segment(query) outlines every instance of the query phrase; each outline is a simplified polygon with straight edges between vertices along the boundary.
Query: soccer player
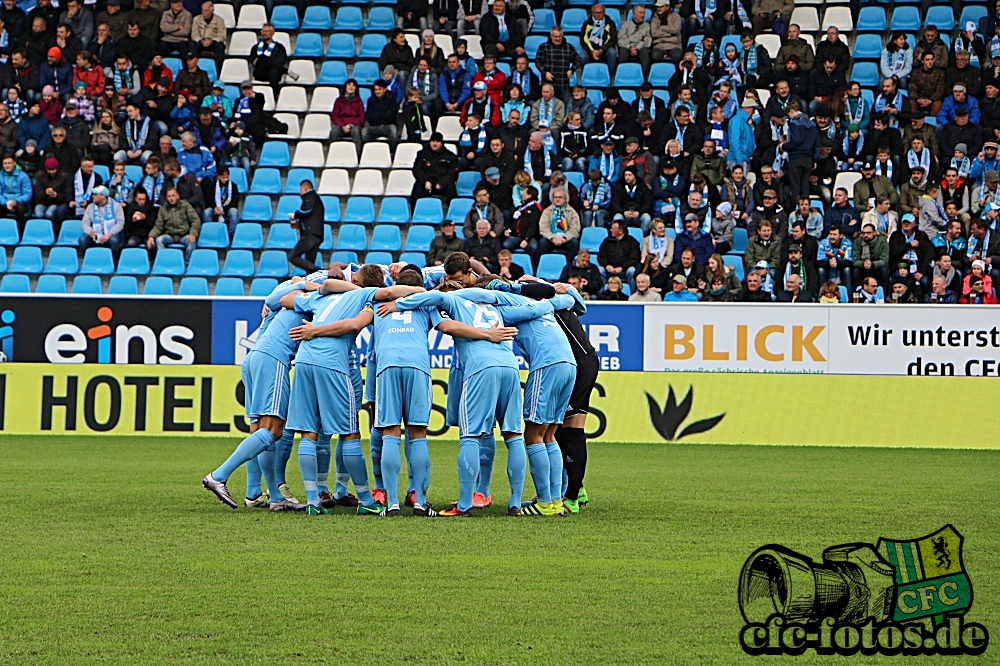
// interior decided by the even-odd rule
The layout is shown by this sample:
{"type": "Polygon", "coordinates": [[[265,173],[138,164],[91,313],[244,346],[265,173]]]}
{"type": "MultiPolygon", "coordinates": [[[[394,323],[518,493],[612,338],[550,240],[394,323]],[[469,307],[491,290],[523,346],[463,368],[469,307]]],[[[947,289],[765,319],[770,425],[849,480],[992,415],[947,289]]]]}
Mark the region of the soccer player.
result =
{"type": "Polygon", "coordinates": [[[566,411],[576,376],[576,363],[568,342],[556,322],[553,311],[573,307],[578,303],[568,294],[557,294],[553,286],[545,284],[524,285],[524,290],[552,300],[537,301],[509,291],[521,291],[523,285],[503,283],[495,274],[480,277],[479,284],[484,287],[495,286],[499,290],[467,289],[456,293],[472,302],[494,304],[506,324],[516,325],[518,329],[516,340],[530,368],[524,396],[525,445],[529,463],[537,494],[537,501],[522,505],[522,514],[552,516],[562,514],[562,457],[555,439],[555,432],[566,411]]]}
{"type": "MultiPolygon", "coordinates": [[[[455,341],[457,356],[461,359],[463,376],[461,393],[457,411],[460,431],[460,445],[458,459],[459,495],[457,505],[438,514],[445,517],[472,516],[473,494],[479,471],[480,438],[492,433],[494,423],[498,421],[508,450],[508,474],[512,492],[507,515],[519,515],[526,465],[520,415],[522,404],[518,368],[510,342],[492,342],[488,340],[470,340],[459,337],[455,341]]],[[[434,291],[415,295],[379,306],[379,316],[386,316],[394,312],[405,312],[424,307],[438,307],[452,319],[484,331],[504,322],[493,305],[475,303],[451,293],[461,287],[459,283],[445,281],[434,291]]]]}
{"type": "Polygon", "coordinates": [[[313,315],[310,329],[316,335],[303,340],[296,355],[296,375],[292,390],[289,420],[289,429],[303,434],[299,446],[299,460],[307,495],[307,515],[328,514],[319,497],[316,441],[321,429],[343,437],[343,463],[355,486],[359,503],[357,511],[360,515],[379,515],[384,507],[375,502],[368,487],[367,468],[361,449],[358,416],[360,404],[360,389],[351,378],[350,357],[356,335],[373,321],[372,300],[376,291],[384,285],[382,271],[377,266],[363,266],[355,278],[360,289],[343,293],[329,293],[327,281],[313,294],[289,294],[281,298],[282,307],[295,308],[297,313],[313,315]]]}
{"type": "MultiPolygon", "coordinates": [[[[266,481],[270,495],[270,507],[271,511],[298,510],[305,508],[292,497],[285,497],[279,489],[281,484],[277,478],[275,456],[276,440],[287,438],[290,447],[291,431],[284,431],[289,399],[289,368],[299,346],[289,335],[289,330],[301,322],[301,316],[281,305],[281,299],[317,289],[317,285],[297,277],[278,285],[265,300],[267,311],[258,333],[256,342],[244,360],[241,370],[245,391],[246,416],[251,422],[251,433],[219,468],[204,477],[203,485],[229,507],[235,509],[239,506],[229,493],[226,483],[232,472],[244,463],[257,459],[266,481]]],[[[247,505],[260,505],[256,498],[248,498],[247,505]]],[[[248,470],[248,486],[252,485],[253,470],[248,470]]]]}

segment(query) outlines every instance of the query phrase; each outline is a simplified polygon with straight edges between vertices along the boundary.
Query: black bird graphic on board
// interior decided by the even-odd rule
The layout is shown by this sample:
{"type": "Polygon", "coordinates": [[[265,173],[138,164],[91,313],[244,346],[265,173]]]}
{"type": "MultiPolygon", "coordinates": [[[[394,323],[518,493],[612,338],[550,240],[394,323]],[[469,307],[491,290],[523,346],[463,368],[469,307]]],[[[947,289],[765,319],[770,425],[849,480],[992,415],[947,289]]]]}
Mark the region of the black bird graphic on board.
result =
{"type": "Polygon", "coordinates": [[[689,415],[693,401],[693,387],[690,387],[684,398],[678,405],[672,386],[668,386],[668,393],[666,403],[662,409],[654,397],[646,393],[652,423],[657,432],[667,441],[680,440],[686,436],[706,432],[712,429],[725,417],[725,413],[709,418],[693,422],[681,430],[680,434],[675,437],[677,430],[689,415]]]}

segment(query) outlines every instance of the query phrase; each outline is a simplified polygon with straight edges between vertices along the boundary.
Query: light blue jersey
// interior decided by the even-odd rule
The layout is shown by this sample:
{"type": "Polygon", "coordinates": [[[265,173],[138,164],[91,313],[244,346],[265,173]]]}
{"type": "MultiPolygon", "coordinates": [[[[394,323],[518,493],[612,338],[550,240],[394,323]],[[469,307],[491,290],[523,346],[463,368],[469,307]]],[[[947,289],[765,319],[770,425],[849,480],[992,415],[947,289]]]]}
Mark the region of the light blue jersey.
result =
{"type": "Polygon", "coordinates": [[[285,295],[302,289],[302,283],[294,283],[287,281],[278,285],[264,301],[270,311],[262,322],[252,351],[261,352],[278,360],[287,367],[295,357],[299,344],[289,336],[290,329],[302,324],[303,315],[282,307],[279,300],[285,295]]]}
{"type": "Polygon", "coordinates": [[[428,332],[432,326],[436,326],[443,320],[437,308],[426,307],[402,312],[395,312],[385,317],[375,316],[373,335],[374,351],[378,359],[378,371],[391,367],[411,367],[430,374],[430,366],[428,348],[428,332]]]}
{"type": "MultiPolygon", "coordinates": [[[[396,306],[400,313],[424,307],[437,307],[454,320],[482,330],[488,330],[495,324],[504,325],[502,317],[495,306],[485,303],[475,303],[454,293],[444,293],[437,290],[413,295],[396,301],[396,306]]],[[[513,348],[511,342],[495,343],[485,340],[470,340],[462,338],[455,338],[455,351],[461,360],[464,376],[468,378],[487,368],[505,367],[517,369],[517,361],[513,354],[513,348]]]]}
{"type": "MultiPolygon", "coordinates": [[[[320,326],[355,317],[365,309],[372,309],[372,300],[377,288],[371,287],[351,291],[341,294],[320,295],[319,292],[298,295],[295,299],[295,311],[302,314],[312,314],[314,324],[320,326]]],[[[346,374],[351,367],[355,337],[350,335],[334,337],[317,337],[302,343],[295,358],[297,363],[305,363],[337,370],[346,374]]]]}

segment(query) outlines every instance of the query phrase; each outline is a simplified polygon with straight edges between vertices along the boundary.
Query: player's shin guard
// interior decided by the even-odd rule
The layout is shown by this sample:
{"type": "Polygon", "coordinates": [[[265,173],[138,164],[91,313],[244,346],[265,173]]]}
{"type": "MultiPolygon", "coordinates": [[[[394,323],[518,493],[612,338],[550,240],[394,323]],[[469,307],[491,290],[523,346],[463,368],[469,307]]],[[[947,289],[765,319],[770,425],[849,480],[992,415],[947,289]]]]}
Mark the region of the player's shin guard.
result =
{"type": "Polygon", "coordinates": [[[549,486],[550,494],[553,500],[559,500],[563,497],[562,492],[563,464],[562,453],[557,442],[550,442],[545,445],[549,460],[550,473],[549,478],[549,486]]]}
{"type": "MultiPolygon", "coordinates": [[[[387,497],[387,506],[399,505],[398,488],[398,483],[402,465],[402,459],[400,455],[400,449],[401,437],[385,435],[381,439],[381,472],[380,476],[383,482],[387,497]]],[[[374,466],[374,455],[373,457],[373,468],[374,466]]]]}
{"type": "Polygon", "coordinates": [[[245,466],[247,475],[246,493],[245,494],[247,498],[252,499],[256,498],[261,495],[263,491],[261,484],[262,469],[258,462],[259,454],[258,457],[247,461],[245,466]]]}
{"type": "Polygon", "coordinates": [[[372,427],[370,434],[370,448],[375,488],[386,488],[383,484],[383,474],[381,464],[384,441],[382,431],[372,427]]]}
{"type": "Polygon", "coordinates": [[[560,427],[556,434],[558,442],[563,453],[563,461],[567,477],[567,486],[563,496],[569,499],[574,500],[578,499],[579,491],[583,484],[583,479],[587,462],[587,452],[586,437],[583,428],[570,428],[560,427]]]}
{"type": "MultiPolygon", "coordinates": [[[[274,437],[267,429],[259,429],[243,440],[232,454],[219,468],[212,472],[212,478],[219,482],[225,482],[238,467],[257,457],[260,453],[274,444],[274,437]]],[[[258,468],[257,473],[258,479],[257,483],[259,488],[259,479],[260,471],[258,468]]]]}
{"type": "Polygon", "coordinates": [[[366,463],[362,451],[360,439],[343,441],[343,458],[344,464],[354,484],[359,503],[367,507],[372,507],[375,503],[369,488],[366,463]]]}
{"type": "Polygon", "coordinates": [[[319,507],[320,503],[317,485],[317,468],[316,441],[302,437],[300,440],[298,450],[298,457],[303,483],[306,493],[308,505],[319,507]]]}
{"type": "Polygon", "coordinates": [[[327,434],[319,433],[316,445],[317,469],[317,486],[318,492],[329,492],[327,482],[329,474],[331,459],[331,435],[327,434]]]}
{"type": "Polygon", "coordinates": [[[276,451],[272,448],[266,450],[258,455],[257,461],[263,473],[271,502],[276,503],[281,501],[285,498],[278,488],[279,485],[276,480],[274,467],[276,456],[276,451]]]}
{"type": "Polygon", "coordinates": [[[508,450],[507,461],[507,473],[511,491],[511,496],[508,507],[520,508],[523,495],[527,462],[526,461],[526,451],[523,438],[519,436],[504,440],[508,450]]]}
{"type": "Polygon", "coordinates": [[[338,436],[338,440],[334,454],[334,458],[336,479],[334,495],[335,499],[340,499],[348,495],[348,491],[347,484],[350,480],[350,476],[344,463],[343,450],[343,438],[338,436]]]}
{"type": "Polygon", "coordinates": [[[490,486],[496,449],[495,433],[491,432],[479,438],[479,476],[476,491],[485,496],[490,496],[490,486]]]}
{"type": "Polygon", "coordinates": [[[526,450],[532,478],[538,498],[538,502],[550,503],[552,499],[549,488],[550,478],[550,469],[548,453],[544,444],[530,444],[526,446],[526,450]]]}
{"type": "Polygon", "coordinates": [[[461,437],[457,463],[459,486],[459,495],[457,508],[462,511],[469,511],[472,507],[473,495],[479,470],[479,437],[461,437]]]}
{"type": "Polygon", "coordinates": [[[286,483],[286,474],[287,464],[290,457],[293,445],[294,436],[294,432],[288,429],[284,429],[282,435],[277,441],[275,447],[274,471],[276,483],[279,485],[286,483]]]}
{"type": "Polygon", "coordinates": [[[416,504],[426,508],[426,490],[429,485],[430,464],[429,451],[426,438],[418,438],[409,442],[410,446],[407,456],[408,467],[412,470],[412,482],[416,497],[416,504]]]}

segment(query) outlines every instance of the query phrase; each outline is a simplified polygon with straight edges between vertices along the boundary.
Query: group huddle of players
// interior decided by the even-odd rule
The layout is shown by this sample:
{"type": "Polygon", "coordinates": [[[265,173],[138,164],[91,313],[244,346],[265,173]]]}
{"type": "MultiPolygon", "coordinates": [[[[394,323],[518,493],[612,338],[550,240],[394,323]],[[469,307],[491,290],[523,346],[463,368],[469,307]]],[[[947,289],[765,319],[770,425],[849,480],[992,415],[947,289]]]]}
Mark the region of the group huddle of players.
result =
{"type": "Polygon", "coordinates": [[[225,484],[233,472],[246,463],[248,479],[245,504],[277,511],[298,510],[318,516],[335,506],[355,507],[359,515],[397,516],[400,512],[399,481],[404,430],[408,483],[404,502],[416,516],[472,516],[472,509],[492,506],[490,486],[496,445],[493,428],[498,424],[508,451],[507,474],[511,491],[507,516],[576,514],[589,500],[583,486],[587,455],[584,426],[600,363],[577,316],[587,312],[584,301],[573,287],[525,278],[513,283],[502,280],[463,252],[454,252],[441,265],[422,269],[412,264],[364,265],[331,264],[329,270],[283,282],[268,296],[256,342],[242,364],[246,412],[252,432],[219,468],[205,476],[202,484],[231,509],[239,507],[225,484]],[[459,429],[458,475],[460,495],[451,507],[437,512],[425,499],[431,477],[427,433],[433,400],[427,335],[432,328],[455,339],[454,357],[448,383],[446,423],[459,429]],[[290,494],[284,474],[295,434],[300,433],[298,456],[307,503],[303,504],[290,494]],[[363,396],[374,404],[370,451],[375,484],[370,487],[358,420],[363,396]],[[355,343],[358,333],[370,327],[366,383],[362,380],[355,343]],[[530,369],[523,394],[513,340],[530,369]],[[521,501],[528,467],[537,493],[530,502],[521,501]],[[332,458],[336,475],[332,494],[327,485],[332,458]],[[348,482],[353,482],[356,495],[348,493],[348,482]]]}

